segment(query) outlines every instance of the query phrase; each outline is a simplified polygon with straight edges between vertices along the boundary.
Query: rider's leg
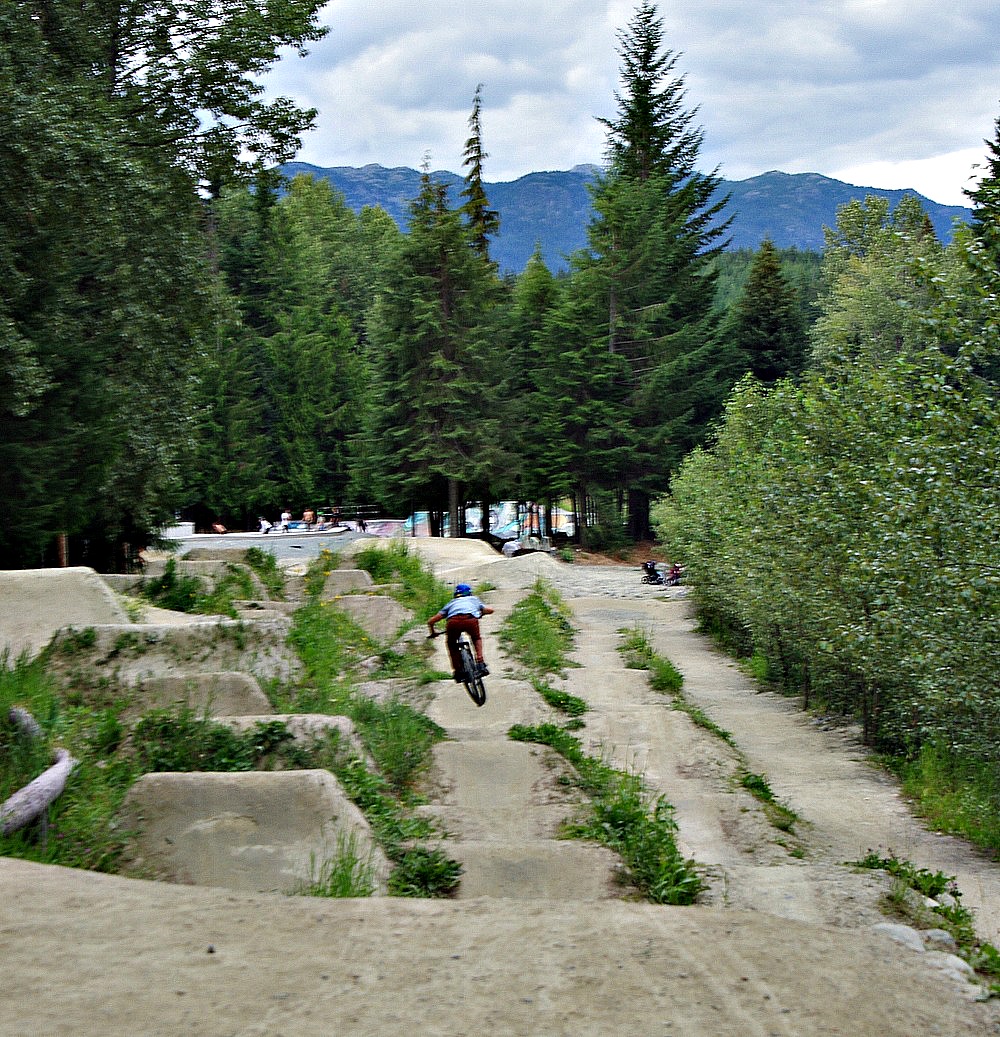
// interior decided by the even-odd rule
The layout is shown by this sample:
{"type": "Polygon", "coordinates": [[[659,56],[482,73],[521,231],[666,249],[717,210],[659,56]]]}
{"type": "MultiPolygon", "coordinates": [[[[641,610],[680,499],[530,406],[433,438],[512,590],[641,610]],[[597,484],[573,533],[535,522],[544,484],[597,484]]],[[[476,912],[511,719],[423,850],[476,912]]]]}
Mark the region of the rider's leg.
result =
{"type": "Polygon", "coordinates": [[[454,678],[461,681],[462,673],[462,665],[458,645],[459,634],[461,633],[461,626],[453,620],[448,620],[446,627],[446,643],[452,668],[454,678]]]}
{"type": "Polygon", "coordinates": [[[478,620],[473,620],[475,625],[473,630],[471,631],[473,640],[474,649],[480,676],[487,676],[489,671],[484,658],[483,643],[478,620]]]}

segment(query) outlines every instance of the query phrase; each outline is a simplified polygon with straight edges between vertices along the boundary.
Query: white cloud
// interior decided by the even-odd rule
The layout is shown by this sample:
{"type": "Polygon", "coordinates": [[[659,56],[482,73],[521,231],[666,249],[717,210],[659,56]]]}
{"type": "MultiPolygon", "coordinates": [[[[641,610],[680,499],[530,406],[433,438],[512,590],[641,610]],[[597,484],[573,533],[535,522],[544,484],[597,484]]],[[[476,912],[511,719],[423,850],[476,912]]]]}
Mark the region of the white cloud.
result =
{"type": "Polygon", "coordinates": [[[970,148],[928,158],[892,162],[883,160],[847,166],[831,172],[831,176],[850,184],[888,189],[913,187],[928,197],[945,204],[969,206],[970,202],[963,193],[963,188],[973,190],[979,178],[975,167],[985,161],[985,149],[970,148]]]}
{"type": "MultiPolygon", "coordinates": [[[[1000,4],[993,0],[733,0],[659,0],[666,45],[680,55],[676,70],[686,76],[687,102],[705,131],[701,164],[735,180],[771,169],[901,180],[872,187],[911,187],[938,201],[956,202],[967,183],[969,152],[981,157],[1000,103],[1000,4]]],[[[489,180],[505,180],[533,170],[566,168],[603,157],[604,133],[596,117],[614,115],[618,65],[616,32],[624,28],[637,5],[629,0],[382,0],[333,0],[323,14],[332,31],[304,60],[287,59],[266,79],[269,94],[285,94],[319,110],[318,130],[306,138],[300,158],[321,165],[418,165],[428,151],[434,167],[460,172],[469,112],[477,83],[484,83],[482,118],[489,180]]]]}

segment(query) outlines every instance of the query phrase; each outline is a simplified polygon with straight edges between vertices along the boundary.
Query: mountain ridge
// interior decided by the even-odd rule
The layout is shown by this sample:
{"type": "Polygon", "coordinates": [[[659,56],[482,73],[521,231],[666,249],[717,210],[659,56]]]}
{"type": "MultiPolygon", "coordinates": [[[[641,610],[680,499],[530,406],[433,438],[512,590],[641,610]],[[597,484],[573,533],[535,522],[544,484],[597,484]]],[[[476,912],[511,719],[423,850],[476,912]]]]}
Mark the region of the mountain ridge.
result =
{"type": "MultiPolygon", "coordinates": [[[[950,240],[955,219],[969,221],[971,208],[939,204],[910,189],[882,189],[852,185],[815,173],[787,173],[775,170],[742,180],[720,182],[720,193],[731,198],[725,212],[733,217],[728,233],[729,249],[756,248],[768,236],[776,247],[821,251],[824,244],[823,228],[835,226],[837,209],[851,200],[876,195],[888,198],[893,210],[905,196],[914,196],[921,202],[942,242],[950,240]]],[[[536,171],[512,180],[484,184],[491,207],[500,212],[500,231],[491,241],[491,254],[503,273],[520,273],[538,245],[550,270],[566,270],[570,254],[586,246],[586,229],[593,209],[588,188],[601,167],[585,164],[563,171],[536,171]]],[[[302,174],[328,180],[355,212],[366,206],[382,206],[402,228],[407,225],[409,205],[419,192],[421,172],[408,167],[385,167],[373,162],[361,167],[324,167],[302,162],[289,162],[280,169],[289,178],[302,174]]],[[[431,178],[448,186],[451,203],[457,205],[464,178],[448,171],[433,171],[431,178]]]]}

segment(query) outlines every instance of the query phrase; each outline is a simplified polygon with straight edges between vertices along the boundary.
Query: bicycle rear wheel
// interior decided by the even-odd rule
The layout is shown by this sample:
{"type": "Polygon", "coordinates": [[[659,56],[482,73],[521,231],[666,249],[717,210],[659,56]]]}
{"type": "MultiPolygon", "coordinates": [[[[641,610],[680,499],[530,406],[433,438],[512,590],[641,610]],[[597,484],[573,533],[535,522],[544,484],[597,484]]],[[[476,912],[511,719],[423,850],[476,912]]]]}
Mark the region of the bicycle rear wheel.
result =
{"type": "Polygon", "coordinates": [[[476,705],[481,707],[486,702],[486,691],[482,678],[478,673],[478,668],[471,645],[466,637],[462,637],[459,641],[459,650],[464,672],[464,685],[470,697],[476,705]]]}

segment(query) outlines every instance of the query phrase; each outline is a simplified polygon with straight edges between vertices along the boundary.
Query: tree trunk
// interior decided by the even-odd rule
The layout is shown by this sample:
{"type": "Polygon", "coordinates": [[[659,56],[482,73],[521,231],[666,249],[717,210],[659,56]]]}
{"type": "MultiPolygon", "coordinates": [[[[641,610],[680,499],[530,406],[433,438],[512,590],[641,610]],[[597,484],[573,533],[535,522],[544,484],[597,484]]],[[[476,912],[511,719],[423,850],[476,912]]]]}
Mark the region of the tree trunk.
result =
{"type": "Polygon", "coordinates": [[[453,478],[449,478],[448,485],[450,537],[461,537],[464,533],[464,528],[460,530],[461,515],[462,509],[460,505],[459,482],[453,478]]]}
{"type": "Polygon", "coordinates": [[[6,836],[20,830],[41,816],[52,802],[62,793],[67,779],[78,763],[65,748],[55,751],[55,763],[30,783],[7,799],[0,807],[0,834],[6,836]]]}
{"type": "Polygon", "coordinates": [[[643,491],[630,488],[628,492],[628,524],[629,532],[633,540],[640,541],[652,540],[653,536],[650,518],[650,500],[648,494],[643,491]]]}
{"type": "Polygon", "coordinates": [[[588,532],[589,526],[588,505],[586,488],[582,486],[577,491],[575,496],[576,518],[576,534],[578,543],[585,549],[590,546],[588,532]]]}

